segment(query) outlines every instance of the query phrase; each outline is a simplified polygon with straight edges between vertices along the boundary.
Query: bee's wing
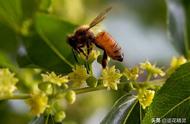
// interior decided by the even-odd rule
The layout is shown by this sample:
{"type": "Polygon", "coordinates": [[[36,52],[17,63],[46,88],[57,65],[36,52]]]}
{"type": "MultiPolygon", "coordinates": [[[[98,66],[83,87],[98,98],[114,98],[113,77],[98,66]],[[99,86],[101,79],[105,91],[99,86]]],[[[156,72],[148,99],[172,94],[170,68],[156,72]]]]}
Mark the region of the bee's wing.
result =
{"type": "Polygon", "coordinates": [[[104,20],[106,16],[106,15],[112,8],[113,7],[109,7],[107,8],[98,15],[89,25],[89,29],[93,27],[97,24],[104,20]]]}

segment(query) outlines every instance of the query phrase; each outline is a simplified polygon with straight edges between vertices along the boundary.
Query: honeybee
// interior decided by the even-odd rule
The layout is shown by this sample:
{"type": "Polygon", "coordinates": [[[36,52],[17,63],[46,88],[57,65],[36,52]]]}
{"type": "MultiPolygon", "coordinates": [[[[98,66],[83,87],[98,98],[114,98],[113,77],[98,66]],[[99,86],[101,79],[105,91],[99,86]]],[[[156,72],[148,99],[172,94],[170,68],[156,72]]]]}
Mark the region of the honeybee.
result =
{"type": "Polygon", "coordinates": [[[105,19],[106,15],[112,8],[113,7],[109,7],[102,12],[94,19],[92,21],[89,25],[83,25],[76,29],[76,31],[71,35],[69,35],[67,40],[70,45],[73,49],[79,53],[81,53],[86,56],[87,59],[88,57],[88,56],[93,48],[93,44],[104,51],[102,61],[102,66],[104,69],[107,65],[107,60],[108,56],[115,60],[120,61],[122,62],[123,60],[124,55],[121,49],[121,48],[108,32],[104,31],[103,31],[99,33],[95,36],[95,35],[91,29],[91,28],[95,26],[99,23],[105,19]],[[85,53],[83,49],[83,47],[85,47],[87,48],[87,52],[85,53]]]}

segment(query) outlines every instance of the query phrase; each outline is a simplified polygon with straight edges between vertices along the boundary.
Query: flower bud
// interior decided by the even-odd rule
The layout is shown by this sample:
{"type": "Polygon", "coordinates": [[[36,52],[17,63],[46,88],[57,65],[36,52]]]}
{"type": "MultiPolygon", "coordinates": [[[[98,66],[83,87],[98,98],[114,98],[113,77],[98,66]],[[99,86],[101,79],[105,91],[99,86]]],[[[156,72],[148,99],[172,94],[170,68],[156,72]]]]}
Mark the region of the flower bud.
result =
{"type": "Polygon", "coordinates": [[[62,122],[63,120],[66,116],[65,112],[64,111],[60,111],[56,113],[54,117],[55,121],[58,122],[62,122]]]}
{"type": "Polygon", "coordinates": [[[65,96],[66,99],[68,103],[73,104],[75,102],[76,98],[76,93],[72,90],[71,90],[67,92],[65,96]]]}
{"type": "Polygon", "coordinates": [[[61,88],[66,89],[68,89],[69,86],[67,84],[63,84],[61,88]]]}
{"type": "Polygon", "coordinates": [[[97,85],[97,80],[94,76],[90,76],[86,81],[88,86],[91,87],[96,87],[97,85]]]}
{"type": "Polygon", "coordinates": [[[52,84],[48,83],[40,83],[38,86],[38,88],[48,95],[51,95],[53,93],[53,89],[52,84]]]}

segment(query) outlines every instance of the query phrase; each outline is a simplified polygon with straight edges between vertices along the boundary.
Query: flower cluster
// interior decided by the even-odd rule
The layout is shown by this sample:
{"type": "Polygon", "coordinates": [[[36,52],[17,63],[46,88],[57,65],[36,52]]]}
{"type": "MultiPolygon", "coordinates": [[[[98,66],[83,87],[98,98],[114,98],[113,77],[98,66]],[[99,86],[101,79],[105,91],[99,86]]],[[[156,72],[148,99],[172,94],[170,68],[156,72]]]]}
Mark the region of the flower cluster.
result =
{"type": "Polygon", "coordinates": [[[129,81],[130,80],[133,80],[131,81],[137,80],[137,79],[139,76],[139,68],[137,67],[135,67],[131,69],[127,68],[126,67],[123,73],[123,75],[127,77],[129,81]]]}
{"type": "Polygon", "coordinates": [[[43,82],[50,82],[59,86],[60,86],[65,83],[69,82],[68,77],[69,76],[65,76],[57,75],[53,72],[45,74],[41,74],[42,78],[43,78],[43,82]]]}
{"type": "MultiPolygon", "coordinates": [[[[100,54],[100,51],[95,50],[93,49],[88,56],[88,58],[86,58],[86,56],[82,53],[80,53],[80,57],[85,61],[88,60],[86,61],[90,64],[97,59],[100,54]]],[[[86,52],[84,53],[87,53],[87,50],[85,50],[86,52]]]]}
{"type": "Polygon", "coordinates": [[[170,67],[167,71],[168,75],[172,74],[175,70],[183,64],[185,64],[187,61],[188,60],[183,57],[185,56],[182,56],[178,57],[173,57],[170,64],[170,67]]]}
{"type": "Polygon", "coordinates": [[[147,73],[152,74],[153,74],[154,77],[162,76],[166,75],[164,74],[166,73],[159,68],[155,66],[157,65],[153,65],[148,61],[145,62],[140,64],[140,68],[147,71],[147,73]]]}
{"type": "MultiPolygon", "coordinates": [[[[58,74],[54,72],[49,72],[41,74],[41,78],[42,77],[37,85],[37,90],[33,91],[29,96],[31,97],[26,100],[31,109],[31,113],[37,116],[43,115],[51,115],[56,122],[61,122],[66,116],[64,110],[60,109],[60,101],[58,100],[63,100],[72,105],[76,100],[76,95],[82,92],[81,90],[87,89],[87,91],[92,90],[101,89],[103,86],[103,89],[107,88],[108,90],[112,89],[113,90],[117,90],[121,87],[117,86],[121,83],[123,87],[130,87],[130,91],[135,91],[138,100],[143,109],[145,109],[150,106],[153,100],[155,94],[156,88],[152,85],[155,85],[151,83],[162,78],[165,78],[176,70],[180,66],[188,61],[183,57],[178,58],[174,57],[171,62],[169,69],[165,72],[160,68],[155,65],[156,64],[152,65],[148,60],[144,62],[139,65],[132,68],[125,68],[122,72],[114,66],[103,68],[100,77],[95,77],[92,73],[87,72],[87,66],[81,65],[77,65],[73,68],[71,72],[65,75],[58,74]]],[[[16,84],[19,80],[14,76],[15,74],[10,72],[8,69],[0,69],[0,97],[9,96],[13,95],[13,93],[16,89],[16,84]]],[[[91,64],[94,60],[98,59],[99,52],[93,49],[86,61],[86,56],[83,56],[87,63],[85,64],[91,64]]]]}
{"type": "Polygon", "coordinates": [[[139,102],[141,105],[144,110],[146,107],[147,107],[151,104],[154,97],[155,91],[153,90],[151,90],[139,89],[138,93],[138,97],[137,97],[139,101],[139,102]]]}
{"type": "Polygon", "coordinates": [[[13,93],[17,88],[16,89],[16,84],[18,81],[18,79],[14,77],[15,74],[10,72],[9,69],[0,69],[0,97],[9,96],[11,96],[13,93]]]}
{"type": "MultiPolygon", "coordinates": [[[[37,116],[38,116],[44,113],[53,115],[56,122],[61,122],[65,117],[66,116],[64,111],[56,108],[59,106],[58,101],[62,99],[63,97],[68,103],[72,104],[74,103],[76,98],[76,94],[75,91],[67,89],[69,88],[68,84],[70,80],[68,75],[62,76],[64,75],[59,75],[54,72],[50,72],[52,73],[41,74],[42,78],[42,82],[38,84],[39,91],[36,93],[32,93],[31,98],[27,100],[27,102],[31,109],[31,113],[37,116]],[[56,107],[55,105],[56,103],[56,107]]],[[[77,69],[81,68],[78,65],[77,69]]],[[[80,71],[78,70],[77,70],[78,72],[80,71]]]]}
{"type": "Polygon", "coordinates": [[[85,83],[87,79],[89,76],[85,67],[83,66],[76,65],[76,66],[73,70],[73,72],[69,73],[68,76],[70,81],[76,86],[80,86],[84,83],[85,83]]]}
{"type": "Polygon", "coordinates": [[[44,113],[45,110],[48,106],[48,96],[47,98],[46,94],[39,92],[40,93],[36,93],[32,94],[31,98],[27,100],[27,102],[29,105],[31,109],[32,114],[39,116],[40,116],[40,114],[44,113]]]}
{"type": "Polygon", "coordinates": [[[103,69],[101,78],[103,82],[103,85],[109,89],[117,90],[118,89],[117,85],[120,81],[120,76],[121,78],[122,74],[120,74],[119,70],[116,69],[115,66],[110,67],[112,68],[108,68],[108,67],[104,69],[103,69]]]}

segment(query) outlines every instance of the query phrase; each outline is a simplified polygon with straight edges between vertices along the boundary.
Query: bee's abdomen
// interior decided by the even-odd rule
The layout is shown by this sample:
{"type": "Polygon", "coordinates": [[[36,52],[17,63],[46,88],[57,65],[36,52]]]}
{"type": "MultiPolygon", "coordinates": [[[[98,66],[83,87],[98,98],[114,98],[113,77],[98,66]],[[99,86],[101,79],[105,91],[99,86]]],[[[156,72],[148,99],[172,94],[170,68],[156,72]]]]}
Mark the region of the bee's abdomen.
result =
{"type": "Polygon", "coordinates": [[[96,37],[95,44],[96,44],[100,47],[105,50],[108,55],[109,56],[113,59],[115,60],[122,61],[123,61],[123,54],[121,50],[121,48],[117,43],[112,37],[111,35],[106,32],[100,32],[96,37]]]}

